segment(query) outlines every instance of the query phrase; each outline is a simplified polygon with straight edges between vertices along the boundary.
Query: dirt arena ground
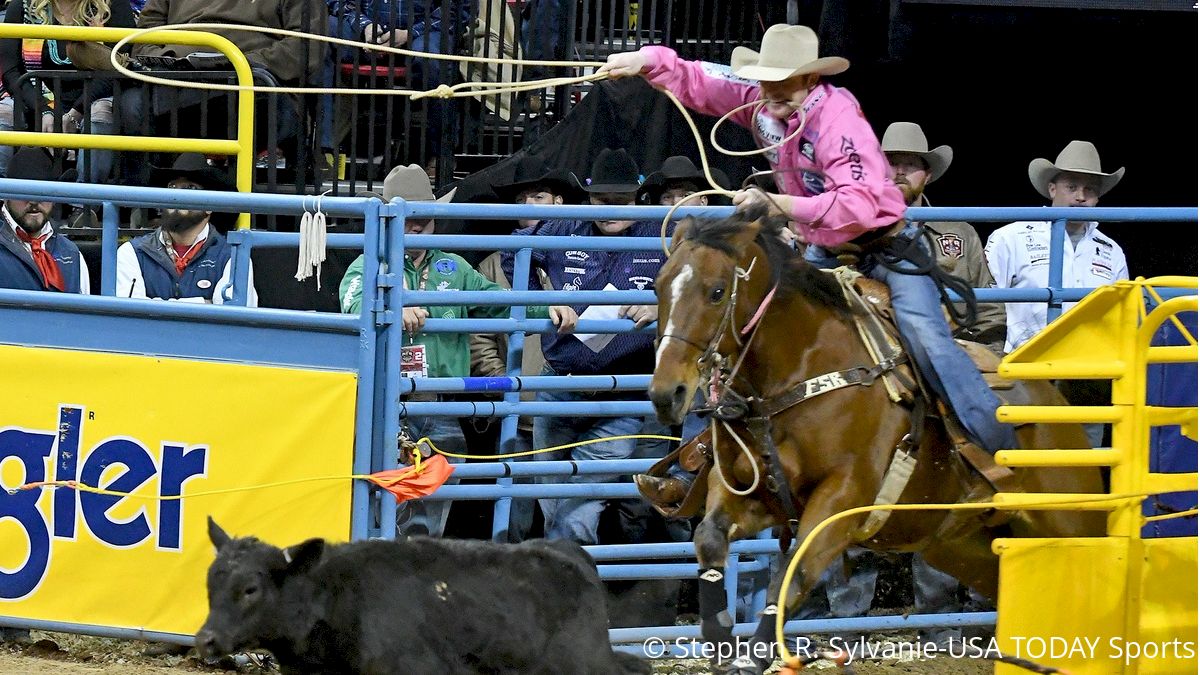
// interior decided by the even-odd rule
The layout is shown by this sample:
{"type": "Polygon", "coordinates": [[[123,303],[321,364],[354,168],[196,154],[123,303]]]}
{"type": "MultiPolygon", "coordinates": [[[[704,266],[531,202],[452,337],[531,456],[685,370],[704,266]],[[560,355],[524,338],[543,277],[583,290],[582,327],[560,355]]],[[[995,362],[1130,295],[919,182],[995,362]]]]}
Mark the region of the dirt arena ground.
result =
{"type": "MultiPolygon", "coordinates": [[[[6,644],[0,647],[0,674],[61,675],[178,675],[182,673],[210,673],[237,672],[255,675],[279,672],[246,665],[237,670],[216,667],[201,665],[194,655],[148,657],[141,654],[147,643],[34,631],[32,635],[33,644],[24,646],[6,644]]],[[[885,660],[855,663],[852,671],[858,675],[985,675],[992,672],[990,662],[939,657],[931,660],[885,660]]],[[[698,675],[707,672],[706,663],[698,659],[656,662],[655,675],[698,675]]],[[[832,664],[818,662],[809,668],[834,674],[838,671],[832,664]]]]}

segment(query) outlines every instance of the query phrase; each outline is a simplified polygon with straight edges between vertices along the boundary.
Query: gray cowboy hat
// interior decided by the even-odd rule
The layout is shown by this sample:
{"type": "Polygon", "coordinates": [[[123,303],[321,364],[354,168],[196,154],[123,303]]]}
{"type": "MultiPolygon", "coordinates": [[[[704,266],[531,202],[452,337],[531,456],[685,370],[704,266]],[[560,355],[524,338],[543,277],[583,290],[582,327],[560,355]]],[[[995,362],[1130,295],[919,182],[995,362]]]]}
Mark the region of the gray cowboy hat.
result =
{"type": "Polygon", "coordinates": [[[508,182],[497,182],[490,185],[499,198],[510,201],[523,191],[540,186],[548,188],[557,195],[566,198],[576,197],[583,189],[575,174],[565,169],[549,169],[542,159],[528,154],[521,157],[515,167],[512,180],[508,182]]]}
{"type": "Polygon", "coordinates": [[[881,139],[881,148],[885,154],[894,153],[910,153],[920,156],[929,167],[929,177],[926,183],[932,183],[943,175],[952,162],[953,152],[949,146],[941,145],[931,150],[924,132],[918,124],[907,122],[895,122],[888,126],[881,139]]]}
{"type": "Polygon", "coordinates": [[[819,40],[815,32],[807,26],[775,24],[765,31],[759,52],[742,46],[735,48],[731,56],[731,67],[734,75],[745,79],[770,82],[778,82],[800,74],[836,75],[848,69],[850,61],[841,57],[819,57],[819,40]]]}
{"type": "Polygon", "coordinates": [[[435,196],[429,176],[423,168],[415,163],[407,166],[400,165],[393,168],[384,179],[381,193],[373,191],[360,191],[355,195],[361,197],[375,197],[389,203],[392,199],[399,197],[407,201],[435,201],[445,203],[452,201],[458,187],[452,189],[440,198],[435,196]]]}
{"type": "Polygon", "coordinates": [[[1042,158],[1035,159],[1029,164],[1028,175],[1035,189],[1046,198],[1050,199],[1048,186],[1058,174],[1065,172],[1080,173],[1100,177],[1100,194],[1103,195],[1117,185],[1124,175],[1126,168],[1122,167],[1111,173],[1103,173],[1098,152],[1091,142],[1072,140],[1058,155],[1054,163],[1042,158]]]}
{"type": "Polygon", "coordinates": [[[638,191],[641,185],[641,179],[636,162],[632,158],[625,149],[615,149],[604,148],[592,164],[588,185],[583,188],[587,193],[634,193],[638,191]]]}
{"type": "Polygon", "coordinates": [[[152,167],[150,180],[153,187],[165,187],[173,180],[180,178],[186,178],[200,185],[206,190],[227,191],[232,191],[236,189],[236,184],[228,172],[210,165],[206,157],[200,153],[183,153],[176,158],[171,167],[152,167]]]}

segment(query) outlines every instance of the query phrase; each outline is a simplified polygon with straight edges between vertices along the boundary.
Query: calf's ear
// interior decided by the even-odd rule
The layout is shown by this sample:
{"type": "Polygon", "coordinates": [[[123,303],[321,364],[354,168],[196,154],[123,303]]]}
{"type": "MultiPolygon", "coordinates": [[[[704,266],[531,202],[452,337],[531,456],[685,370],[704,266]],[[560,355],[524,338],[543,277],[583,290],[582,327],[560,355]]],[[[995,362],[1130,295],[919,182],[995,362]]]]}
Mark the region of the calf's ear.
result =
{"type": "Polygon", "coordinates": [[[231,537],[221,528],[211,516],[208,516],[208,532],[210,540],[218,551],[231,541],[231,537]]]}
{"type": "Polygon", "coordinates": [[[313,538],[284,550],[284,555],[287,562],[287,574],[296,574],[305,572],[313,567],[322,558],[326,541],[319,538],[313,538]]]}

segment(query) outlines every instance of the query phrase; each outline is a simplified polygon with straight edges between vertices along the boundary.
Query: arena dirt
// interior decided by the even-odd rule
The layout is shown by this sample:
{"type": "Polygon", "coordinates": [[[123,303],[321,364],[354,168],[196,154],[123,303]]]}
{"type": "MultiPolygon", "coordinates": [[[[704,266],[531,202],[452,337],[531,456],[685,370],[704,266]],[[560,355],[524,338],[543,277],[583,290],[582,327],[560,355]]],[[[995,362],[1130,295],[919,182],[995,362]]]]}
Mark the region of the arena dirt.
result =
{"type": "MultiPolygon", "coordinates": [[[[211,673],[234,672],[200,664],[194,655],[148,657],[141,654],[147,643],[33,631],[34,644],[23,646],[8,644],[0,646],[0,674],[77,675],[90,674],[113,675],[178,675],[182,673],[211,673]]],[[[899,662],[893,661],[857,663],[852,671],[858,675],[985,675],[992,672],[989,662],[937,658],[932,660],[899,662]]],[[[706,663],[697,659],[656,663],[655,675],[699,675],[707,672],[706,663]]],[[[831,665],[819,663],[810,667],[809,672],[823,672],[834,675],[839,671],[831,665]]],[[[276,672],[247,665],[236,672],[252,675],[276,672]]]]}

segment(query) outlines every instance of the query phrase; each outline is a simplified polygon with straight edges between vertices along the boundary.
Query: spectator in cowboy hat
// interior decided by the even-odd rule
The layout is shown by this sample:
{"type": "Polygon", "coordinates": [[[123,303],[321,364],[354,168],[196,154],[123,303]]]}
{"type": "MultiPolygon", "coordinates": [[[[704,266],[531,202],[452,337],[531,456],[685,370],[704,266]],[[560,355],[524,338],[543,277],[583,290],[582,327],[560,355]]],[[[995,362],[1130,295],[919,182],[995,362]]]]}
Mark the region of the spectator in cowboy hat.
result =
{"type": "MultiPolygon", "coordinates": [[[[1053,163],[1041,157],[1030,162],[1028,174],[1033,187],[1055,207],[1095,207],[1103,195],[1117,185],[1124,175],[1124,167],[1108,174],[1102,171],[1098,153],[1092,142],[1070,141],[1053,163]]],[[[1051,222],[1012,222],[998,229],[989,237],[985,250],[987,262],[999,288],[1046,288],[1049,270],[1045,262],[1050,243],[1051,222]]],[[[1129,277],[1124,253],[1118,243],[1098,230],[1096,221],[1068,221],[1063,246],[1063,282],[1065,287],[1089,288],[1109,284],[1129,277]]],[[[1027,341],[1047,325],[1047,306],[1043,303],[1009,303],[1007,307],[1008,325],[1006,351],[1014,349],[1027,341]]],[[[1075,304],[1066,302],[1064,310],[1075,304]]]]}
{"type": "MultiPolygon", "coordinates": [[[[56,231],[52,215],[54,201],[35,201],[6,199],[0,211],[7,226],[0,225],[0,288],[27,290],[42,290],[90,294],[90,277],[88,268],[77,246],[56,231]]],[[[25,147],[15,152],[8,168],[8,178],[43,181],[63,181],[61,173],[55,170],[52,156],[43,148],[25,147]]]]}
{"type": "MultiPolygon", "coordinates": [[[[698,192],[712,189],[702,169],[698,168],[687,156],[671,156],[665,160],[659,170],[647,176],[642,186],[642,193],[647,195],[649,203],[667,206],[672,206],[687,197],[698,192]]],[[[723,203],[724,197],[717,195],[704,195],[688,203],[693,206],[705,206],[712,204],[723,203]]],[[[726,173],[712,167],[711,172],[718,185],[726,189],[730,186],[726,173]]]]}
{"type": "MultiPolygon", "coordinates": [[[[402,367],[402,374],[409,377],[467,377],[470,373],[469,335],[463,333],[422,333],[427,318],[452,319],[469,317],[506,318],[511,308],[503,306],[457,306],[431,308],[417,306],[404,308],[402,322],[405,333],[402,361],[417,367],[402,367]]],[[[403,274],[404,287],[411,290],[502,290],[501,286],[485,278],[460,256],[439,250],[406,247],[403,274]]],[[[421,166],[413,164],[393,168],[384,180],[382,193],[359,193],[388,201],[397,198],[413,201],[450,202],[454,195],[455,189],[440,198],[435,197],[429,176],[421,166]]],[[[402,420],[403,431],[413,442],[427,436],[437,448],[460,454],[466,453],[466,444],[459,420],[451,417],[408,415],[402,420]]],[[[449,514],[450,502],[418,500],[405,503],[397,512],[397,533],[442,536],[449,514]]],[[[362,308],[364,288],[363,271],[364,256],[360,255],[349,267],[340,284],[341,309],[346,313],[359,313],[362,308]]],[[[562,333],[572,331],[578,317],[570,307],[527,307],[529,318],[549,318],[562,333]]],[[[433,234],[435,227],[434,218],[408,217],[405,221],[405,235],[433,234]]],[[[416,395],[405,400],[438,400],[438,396],[424,397],[416,395]]],[[[450,462],[462,462],[460,458],[446,457],[450,462]]]]}
{"type": "MultiPolygon", "coordinates": [[[[891,168],[893,179],[904,195],[908,206],[931,205],[924,189],[945,174],[954,156],[950,146],[942,145],[930,150],[925,133],[918,124],[907,122],[895,122],[888,126],[882,137],[881,146],[891,168]]],[[[966,280],[974,288],[990,288],[996,285],[984,258],[982,242],[973,226],[965,222],[924,222],[924,226],[932,236],[937,264],[948,272],[966,280]]],[[[1003,304],[998,303],[980,303],[977,307],[976,323],[972,326],[960,326],[954,331],[955,337],[983,344],[1002,356],[1005,337],[1005,317],[1003,304]]]]}
{"type": "MultiPolygon", "coordinates": [[[[1053,163],[1043,158],[1034,159],[1029,166],[1028,175],[1033,187],[1055,207],[1096,207],[1103,196],[1119,183],[1126,170],[1122,167],[1110,173],[1103,172],[1097,148],[1090,142],[1073,140],[1059,154],[1053,163]]],[[[1049,252],[1052,224],[1048,221],[1011,223],[998,229],[989,237],[985,250],[987,262],[999,288],[1046,288],[1049,284],[1049,252]]],[[[1066,288],[1093,288],[1130,278],[1125,255],[1117,242],[1098,230],[1096,221],[1068,221],[1062,251],[1062,282],[1066,288]]],[[[1047,304],[1042,303],[1007,303],[1007,351],[1011,351],[1029,340],[1048,324],[1047,304]]],[[[1110,385],[1107,381],[1069,380],[1058,385],[1073,405],[1107,405],[1111,400],[1110,385]]],[[[1105,424],[1085,424],[1084,428],[1093,447],[1104,446],[1105,424]]],[[[1076,303],[1063,303],[1064,312],[1076,303]]]]}
{"type": "MultiPolygon", "coordinates": [[[[516,164],[512,180],[506,183],[493,183],[492,187],[500,201],[519,204],[550,205],[559,205],[577,200],[581,196],[582,188],[577,177],[571,172],[564,169],[551,169],[539,158],[528,154],[521,157],[516,164]]],[[[524,219],[518,221],[520,228],[530,227],[537,224],[537,220],[524,219]]]]}
{"type": "MultiPolygon", "coordinates": [[[[200,210],[167,207],[162,209],[155,230],[120,245],[117,256],[117,294],[122,297],[158,299],[200,303],[221,304],[225,301],[223,290],[231,283],[232,248],[216,227],[215,219],[231,223],[235,215],[200,210]]],[[[170,168],[154,167],[151,177],[151,186],[182,190],[232,191],[236,187],[227,172],[212,166],[201,153],[184,153],[179,156],[170,168]]],[[[247,306],[257,306],[257,295],[253,283],[253,270],[249,269],[247,306]]]]}
{"type": "MultiPolygon", "coordinates": [[[[555,290],[650,290],[665,259],[661,251],[533,251],[532,264],[545,273],[555,290]]],[[[543,334],[542,349],[546,360],[545,375],[610,375],[648,372],[654,366],[653,335],[643,332],[584,337],[543,334]]],[[[587,439],[603,439],[640,433],[645,419],[631,415],[619,417],[590,418],[574,417],[539,417],[534,420],[533,445],[541,449],[587,439]]],[[[605,149],[596,157],[585,189],[592,204],[633,206],[641,184],[638,167],[626,150],[605,149]]],[[[600,515],[605,505],[604,500],[581,498],[539,500],[546,522],[546,538],[569,539],[582,544],[597,544],[600,515]]],[[[661,224],[660,220],[547,220],[514,233],[520,235],[569,236],[626,236],[659,237],[661,224]]],[[[555,454],[536,455],[539,460],[628,459],[636,448],[634,439],[606,440],[555,454]]],[[[554,402],[609,400],[628,397],[604,392],[540,392],[536,400],[554,402]]],[[[616,315],[631,319],[639,329],[657,319],[657,305],[622,306],[616,315]]],[[[573,477],[574,482],[612,482],[613,476],[593,475],[573,477]]],[[[513,254],[505,253],[502,260],[506,274],[512,275],[513,254]]],[[[578,313],[588,309],[586,303],[573,306],[578,313]]]]}

